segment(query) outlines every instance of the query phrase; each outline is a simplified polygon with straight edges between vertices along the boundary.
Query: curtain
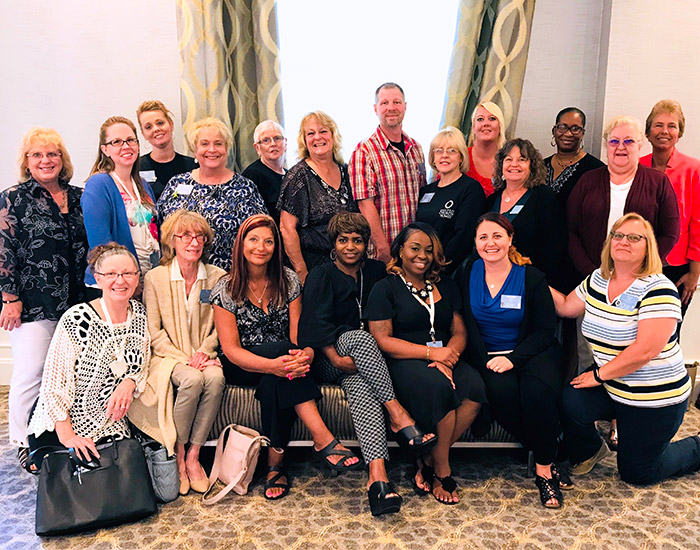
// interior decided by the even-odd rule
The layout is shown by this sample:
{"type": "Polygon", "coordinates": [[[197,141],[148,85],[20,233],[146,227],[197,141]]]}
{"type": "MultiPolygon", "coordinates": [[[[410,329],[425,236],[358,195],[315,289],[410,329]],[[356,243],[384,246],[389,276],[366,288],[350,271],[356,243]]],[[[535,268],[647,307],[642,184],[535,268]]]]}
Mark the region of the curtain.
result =
{"type": "Polygon", "coordinates": [[[449,69],[441,127],[449,125],[459,127],[467,136],[471,128],[471,115],[477,104],[483,101],[492,101],[502,108],[506,124],[506,136],[510,138],[515,128],[526,65],[535,0],[461,0],[459,10],[455,42],[449,69]]]}
{"type": "Polygon", "coordinates": [[[177,0],[177,12],[181,74],[181,104],[184,129],[197,120],[209,116],[218,118],[228,125],[233,135],[234,141],[230,157],[230,167],[239,172],[257,158],[253,145],[253,132],[259,122],[270,118],[283,124],[283,119],[276,9],[274,0],[177,0]]]}

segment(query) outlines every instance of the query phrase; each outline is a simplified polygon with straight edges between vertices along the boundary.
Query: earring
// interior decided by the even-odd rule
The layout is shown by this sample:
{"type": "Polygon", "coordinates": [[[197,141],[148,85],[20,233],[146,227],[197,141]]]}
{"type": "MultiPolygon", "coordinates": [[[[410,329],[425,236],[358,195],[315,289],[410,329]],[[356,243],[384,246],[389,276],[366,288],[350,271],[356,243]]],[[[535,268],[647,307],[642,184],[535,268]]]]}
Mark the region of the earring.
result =
{"type": "Polygon", "coordinates": [[[554,136],[553,136],[551,140],[551,145],[552,147],[556,147],[556,144],[554,136]]]}
{"type": "Polygon", "coordinates": [[[582,139],[580,145],[579,149],[582,150],[584,149],[584,143],[585,143],[584,139],[582,139]]]}
{"type": "Polygon", "coordinates": [[[335,249],[332,249],[329,255],[331,260],[334,261],[336,260],[337,256],[335,249]]]}

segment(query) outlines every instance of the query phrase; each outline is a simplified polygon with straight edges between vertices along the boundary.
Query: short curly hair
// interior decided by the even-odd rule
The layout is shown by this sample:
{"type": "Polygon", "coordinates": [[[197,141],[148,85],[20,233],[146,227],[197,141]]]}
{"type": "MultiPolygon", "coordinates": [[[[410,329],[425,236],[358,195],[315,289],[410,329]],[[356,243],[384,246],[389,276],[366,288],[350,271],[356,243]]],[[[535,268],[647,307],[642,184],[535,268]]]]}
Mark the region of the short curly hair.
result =
{"type": "Polygon", "coordinates": [[[496,155],[494,170],[494,180],[493,187],[497,192],[505,188],[506,183],[503,177],[503,164],[505,159],[514,147],[518,147],[521,153],[526,159],[530,161],[530,174],[525,183],[525,188],[530,189],[545,184],[546,170],[541,154],[533,144],[528,140],[519,138],[515,138],[506,142],[496,155]]]}

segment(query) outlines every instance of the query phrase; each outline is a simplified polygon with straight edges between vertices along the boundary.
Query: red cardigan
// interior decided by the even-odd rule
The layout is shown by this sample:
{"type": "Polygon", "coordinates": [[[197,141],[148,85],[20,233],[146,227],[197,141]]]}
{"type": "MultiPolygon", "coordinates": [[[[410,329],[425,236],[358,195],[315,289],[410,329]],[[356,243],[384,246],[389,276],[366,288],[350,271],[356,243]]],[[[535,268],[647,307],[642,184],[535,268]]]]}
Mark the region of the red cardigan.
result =
{"type": "MultiPolygon", "coordinates": [[[[607,165],[584,174],[572,191],[567,203],[567,210],[569,241],[569,255],[582,277],[587,276],[600,266],[602,249],[607,235],[607,224],[610,207],[610,176],[607,165]]],[[[639,165],[625,203],[624,213],[635,212],[641,215],[650,222],[654,229],[660,256],[664,260],[679,238],[680,224],[679,211],[675,193],[666,175],[653,169],[639,165]]]]}

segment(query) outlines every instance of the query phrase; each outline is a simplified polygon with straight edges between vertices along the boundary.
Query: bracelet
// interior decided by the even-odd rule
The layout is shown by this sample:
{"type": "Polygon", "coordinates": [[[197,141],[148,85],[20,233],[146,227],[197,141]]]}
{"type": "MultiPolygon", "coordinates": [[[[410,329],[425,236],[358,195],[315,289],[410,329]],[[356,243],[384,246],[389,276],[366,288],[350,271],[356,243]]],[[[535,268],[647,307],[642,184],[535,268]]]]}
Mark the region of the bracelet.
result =
{"type": "Polygon", "coordinates": [[[429,362],[430,360],[430,346],[426,346],[426,358],[429,362]]]}
{"type": "Polygon", "coordinates": [[[5,304],[15,303],[21,301],[21,300],[18,296],[18,298],[11,300],[2,300],[2,303],[5,304]]]}
{"type": "Polygon", "coordinates": [[[594,378],[598,383],[603,384],[604,384],[604,380],[600,377],[599,372],[600,367],[596,367],[593,371],[592,370],[594,378]]]}

